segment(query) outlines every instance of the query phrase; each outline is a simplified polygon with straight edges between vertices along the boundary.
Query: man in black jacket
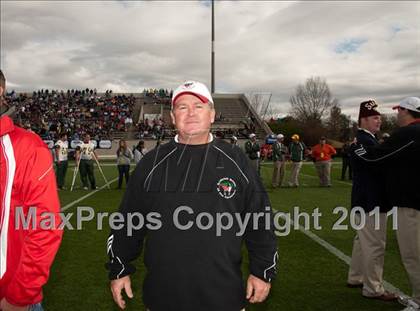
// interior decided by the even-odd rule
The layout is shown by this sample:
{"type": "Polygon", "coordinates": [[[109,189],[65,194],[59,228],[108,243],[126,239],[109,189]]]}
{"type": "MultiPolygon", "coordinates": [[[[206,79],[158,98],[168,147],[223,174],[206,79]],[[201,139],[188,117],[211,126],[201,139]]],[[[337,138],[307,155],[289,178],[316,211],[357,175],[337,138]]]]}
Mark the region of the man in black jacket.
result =
{"type": "Polygon", "coordinates": [[[347,142],[343,145],[342,149],[341,154],[342,152],[342,165],[341,180],[345,180],[346,174],[348,169],[349,180],[352,180],[352,174],[353,174],[351,162],[351,150],[350,148],[351,142],[347,142]]]}
{"type": "Polygon", "coordinates": [[[276,273],[277,243],[272,224],[273,220],[269,200],[259,177],[240,148],[214,138],[209,130],[215,116],[214,104],[209,92],[203,84],[188,80],[173,92],[171,117],[179,133],[175,139],[148,152],[139,163],[131,179],[120,207],[125,220],[124,227],[119,230],[112,230],[107,246],[107,251],[110,258],[108,265],[112,293],[115,301],[121,308],[126,308],[121,293],[123,289],[132,298],[130,275],[136,271],[132,261],[140,255],[146,237],[144,260],[147,271],[143,288],[143,296],[146,307],[152,311],[238,311],[244,309],[247,300],[251,303],[262,302],[267,296],[276,273]],[[242,241],[246,244],[249,253],[250,271],[245,290],[243,283],[241,269],[242,255],[241,251],[242,241]],[[146,225],[127,235],[128,219],[134,213],[146,220],[146,225]],[[256,214],[263,212],[264,216],[241,227],[238,219],[244,220],[248,216],[256,214]],[[217,218],[222,217],[226,229],[221,232],[217,231],[217,218]],[[235,215],[235,220],[229,223],[228,215],[235,215]],[[268,229],[265,222],[271,223],[268,229]]]}
{"type": "MultiPolygon", "coordinates": [[[[353,182],[351,202],[353,208],[360,207],[365,215],[366,222],[364,226],[358,231],[354,240],[351,263],[348,275],[348,287],[363,287],[362,294],[364,297],[388,301],[397,300],[397,295],[385,291],[383,284],[383,272],[386,238],[386,213],[389,209],[386,201],[383,197],[384,185],[383,181],[384,177],[380,169],[368,167],[359,161],[354,161],[353,170],[353,182]],[[379,219],[379,228],[376,227],[376,219],[375,215],[368,215],[376,208],[380,208],[379,219]]],[[[378,104],[373,100],[368,100],[360,103],[359,120],[359,129],[356,136],[357,142],[365,146],[375,146],[379,144],[375,134],[380,131],[381,121],[380,113],[376,109],[378,104]]],[[[360,215],[357,214],[358,220],[361,220],[360,215]]],[[[357,157],[353,152],[352,157],[357,157]]]]}
{"type": "Polygon", "coordinates": [[[420,310],[420,190],[419,186],[420,166],[420,99],[416,97],[408,97],[400,102],[394,109],[398,109],[398,122],[400,126],[385,142],[377,146],[369,146],[361,145],[355,150],[355,154],[359,160],[371,167],[380,167],[385,168],[386,178],[385,192],[392,206],[398,206],[398,222],[397,237],[402,260],[408,275],[412,287],[413,295],[412,305],[415,304],[420,310]]]}
{"type": "Polygon", "coordinates": [[[259,174],[260,170],[260,146],[257,140],[256,134],[252,133],[249,135],[249,139],[245,144],[245,151],[248,156],[252,166],[259,174]]]}

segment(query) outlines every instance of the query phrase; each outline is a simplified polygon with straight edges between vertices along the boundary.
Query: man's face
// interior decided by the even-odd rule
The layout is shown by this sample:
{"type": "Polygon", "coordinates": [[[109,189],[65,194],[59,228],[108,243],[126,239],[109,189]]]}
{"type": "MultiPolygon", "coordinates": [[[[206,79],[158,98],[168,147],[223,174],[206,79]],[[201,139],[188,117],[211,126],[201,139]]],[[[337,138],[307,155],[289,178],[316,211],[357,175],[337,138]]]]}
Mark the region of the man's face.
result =
{"type": "Polygon", "coordinates": [[[402,108],[398,108],[397,118],[397,122],[399,126],[405,126],[407,121],[406,121],[409,114],[406,109],[402,108]]]}
{"type": "Polygon", "coordinates": [[[208,133],[210,130],[211,125],[214,121],[215,117],[215,110],[211,108],[210,103],[202,103],[197,97],[190,94],[186,94],[179,97],[175,104],[171,113],[172,121],[179,133],[183,136],[193,136],[208,133]]]}
{"type": "Polygon", "coordinates": [[[320,142],[321,146],[322,145],[326,144],[326,140],[325,139],[321,139],[320,142]]]}
{"type": "Polygon", "coordinates": [[[374,116],[370,116],[362,119],[362,123],[361,124],[363,128],[374,134],[380,131],[381,123],[381,117],[380,115],[376,115],[374,116]]]}
{"type": "Polygon", "coordinates": [[[84,143],[89,143],[90,139],[90,135],[86,135],[84,138],[84,143]]]}

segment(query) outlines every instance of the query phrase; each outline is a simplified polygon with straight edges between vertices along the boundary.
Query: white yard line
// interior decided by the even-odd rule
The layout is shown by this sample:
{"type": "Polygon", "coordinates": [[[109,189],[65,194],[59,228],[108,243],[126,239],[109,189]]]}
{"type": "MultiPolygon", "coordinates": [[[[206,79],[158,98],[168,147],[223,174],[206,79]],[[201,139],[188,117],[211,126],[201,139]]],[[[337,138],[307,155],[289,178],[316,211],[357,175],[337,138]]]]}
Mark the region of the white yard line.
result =
{"type": "MultiPolygon", "coordinates": [[[[309,230],[305,230],[300,224],[299,226],[299,231],[300,231],[312,240],[323,247],[327,250],[332,254],[344,262],[348,265],[350,265],[351,259],[351,258],[335,247],[331,244],[321,238],[309,230]]],[[[401,291],[401,290],[390,283],[384,280],[384,286],[388,291],[396,293],[400,295],[408,296],[406,294],[401,291]]],[[[290,218],[291,225],[294,226],[294,220],[290,218]]],[[[282,215],[282,219],[286,219],[285,215],[282,215]]],[[[275,209],[272,210],[276,213],[279,212],[275,209]]],[[[281,232],[277,232],[280,233],[281,235],[281,232]]]]}
{"type": "MultiPolygon", "coordinates": [[[[63,212],[76,204],[93,195],[107,187],[114,182],[118,180],[118,177],[116,177],[97,189],[94,190],[90,192],[76,200],[68,204],[61,208],[61,212],[63,212]]],[[[130,171],[130,175],[133,171],[133,170],[132,168],[130,171]]]]}
{"type": "MultiPolygon", "coordinates": [[[[351,187],[352,183],[343,181],[341,180],[331,179],[332,183],[337,183],[349,185],[350,185],[351,187]]],[[[317,179],[320,179],[316,176],[307,174],[300,173],[301,176],[317,179]]]]}
{"type": "MultiPolygon", "coordinates": [[[[101,167],[104,166],[110,167],[111,166],[115,166],[116,168],[117,164],[115,163],[101,163],[101,167]]],[[[68,167],[73,167],[76,165],[73,163],[69,164],[68,163],[68,167]]],[[[130,166],[135,166],[138,164],[132,163],[131,162],[130,166]]]]}
{"type": "MultiPolygon", "coordinates": [[[[323,247],[327,250],[332,254],[344,262],[348,265],[350,265],[351,258],[342,252],[331,244],[321,238],[309,230],[305,230],[302,226],[299,225],[299,231],[300,231],[312,240],[323,247]]],[[[95,190],[64,206],[61,210],[62,212],[68,209],[78,203],[89,197],[102,190],[112,183],[118,180],[118,176],[110,181],[106,184],[95,190]]],[[[398,288],[388,282],[384,281],[384,285],[387,290],[397,293],[401,295],[406,295],[398,288]]],[[[312,175],[302,174],[302,175],[307,177],[318,178],[312,175]]],[[[341,183],[347,184],[351,185],[351,183],[341,181],[341,183]]],[[[290,219],[292,225],[294,225],[294,220],[290,219]]],[[[279,212],[275,209],[272,210],[276,213],[279,212]]],[[[340,182],[339,180],[335,182],[340,182]]]]}
{"type": "Polygon", "coordinates": [[[91,196],[107,187],[112,183],[118,180],[118,177],[117,177],[113,179],[99,188],[92,191],[83,196],[76,200],[68,204],[61,208],[61,212],[62,212],[68,209],[78,203],[91,196]]]}

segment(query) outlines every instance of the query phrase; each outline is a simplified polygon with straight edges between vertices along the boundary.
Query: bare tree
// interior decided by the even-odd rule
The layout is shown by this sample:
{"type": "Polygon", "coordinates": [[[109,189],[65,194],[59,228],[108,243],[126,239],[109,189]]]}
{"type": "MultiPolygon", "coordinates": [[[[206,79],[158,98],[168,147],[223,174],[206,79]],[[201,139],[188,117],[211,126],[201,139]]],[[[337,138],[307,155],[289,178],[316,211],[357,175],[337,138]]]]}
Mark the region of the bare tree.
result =
{"type": "Polygon", "coordinates": [[[299,120],[303,123],[307,123],[309,121],[320,121],[324,115],[333,105],[337,104],[337,100],[333,98],[325,79],[321,79],[320,77],[312,77],[307,79],[304,85],[298,85],[295,94],[290,98],[291,106],[291,114],[295,119],[299,120]]]}
{"type": "Polygon", "coordinates": [[[347,116],[342,113],[340,106],[336,102],[331,108],[329,117],[326,123],[327,127],[327,134],[329,138],[341,141],[347,141],[350,139],[351,131],[351,119],[347,116]]]}
{"type": "Polygon", "coordinates": [[[395,115],[383,114],[381,116],[382,123],[381,126],[381,132],[390,134],[397,128],[398,128],[397,118],[395,115]]]}

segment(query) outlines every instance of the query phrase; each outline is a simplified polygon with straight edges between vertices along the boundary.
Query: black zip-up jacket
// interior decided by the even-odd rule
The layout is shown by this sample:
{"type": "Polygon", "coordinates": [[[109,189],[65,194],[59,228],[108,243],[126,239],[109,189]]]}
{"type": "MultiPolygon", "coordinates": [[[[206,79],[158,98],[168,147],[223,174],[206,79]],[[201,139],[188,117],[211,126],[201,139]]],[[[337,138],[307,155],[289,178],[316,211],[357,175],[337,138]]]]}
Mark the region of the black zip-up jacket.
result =
{"type": "Polygon", "coordinates": [[[406,126],[398,128],[385,142],[376,146],[358,146],[355,152],[357,158],[369,165],[381,167],[384,171],[386,175],[385,181],[386,185],[384,195],[387,195],[392,206],[413,208],[414,209],[420,210],[420,189],[419,185],[420,167],[420,120],[417,120],[406,126]]]}
{"type": "Polygon", "coordinates": [[[211,143],[200,145],[183,145],[174,140],[158,147],[145,155],[138,165],[132,176],[120,207],[120,212],[125,215],[135,212],[140,213],[146,217],[147,213],[155,212],[160,214],[161,227],[158,231],[144,228],[134,231],[132,237],[128,236],[125,229],[112,231],[108,241],[107,249],[110,259],[108,266],[110,280],[134,273],[135,269],[132,263],[140,254],[144,245],[145,251],[144,258],[147,271],[143,287],[144,304],[152,311],[238,311],[245,307],[245,290],[241,270],[241,249],[243,240],[248,248],[250,273],[268,282],[272,281],[276,275],[277,243],[272,224],[273,220],[271,209],[266,209],[270,202],[256,171],[251,167],[245,154],[237,147],[215,138],[211,143]],[[237,213],[243,220],[247,213],[266,213],[267,217],[262,217],[257,221],[258,229],[253,228],[256,224],[250,221],[243,236],[238,236],[239,224],[235,219],[230,230],[222,231],[221,236],[217,236],[215,225],[207,230],[199,230],[195,222],[197,215],[202,212],[210,214],[216,223],[216,213],[237,213]],[[186,226],[190,220],[195,224],[188,230],[181,230],[175,226],[173,216],[176,209],[181,206],[188,207],[193,211],[191,215],[184,211],[179,214],[179,222],[186,226]],[[268,220],[270,229],[265,229],[264,224],[268,220]]]}

